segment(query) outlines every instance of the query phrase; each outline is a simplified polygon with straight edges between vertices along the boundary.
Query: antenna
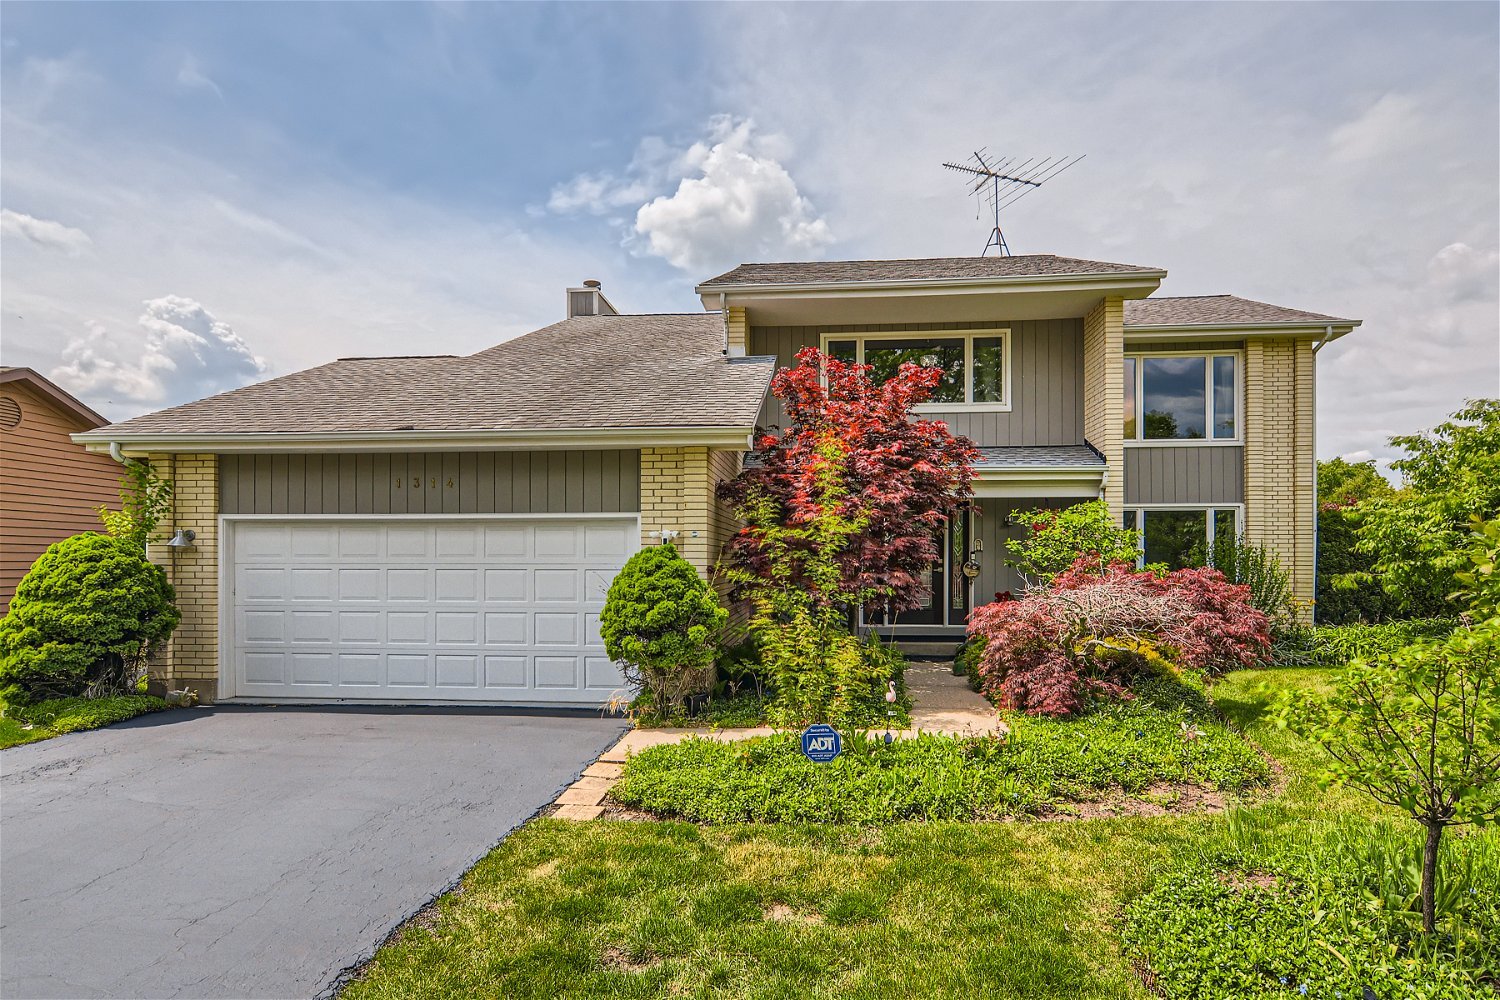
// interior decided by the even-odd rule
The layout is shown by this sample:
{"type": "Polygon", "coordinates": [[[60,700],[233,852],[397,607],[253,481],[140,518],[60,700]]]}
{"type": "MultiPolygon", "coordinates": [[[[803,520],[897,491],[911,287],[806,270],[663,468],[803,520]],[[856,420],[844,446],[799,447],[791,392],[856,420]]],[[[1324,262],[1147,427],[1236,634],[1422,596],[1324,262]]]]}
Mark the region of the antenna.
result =
{"type": "Polygon", "coordinates": [[[965,180],[971,184],[970,193],[978,196],[982,192],[993,213],[993,227],[981,255],[985,256],[993,246],[1000,256],[1010,256],[1011,252],[1000,225],[1000,211],[1083,159],[1083,155],[1075,157],[1048,157],[1039,161],[1034,156],[1017,164],[1016,157],[1000,158],[986,152],[987,147],[981,147],[965,162],[943,162],[942,167],[967,175],[965,180]]]}

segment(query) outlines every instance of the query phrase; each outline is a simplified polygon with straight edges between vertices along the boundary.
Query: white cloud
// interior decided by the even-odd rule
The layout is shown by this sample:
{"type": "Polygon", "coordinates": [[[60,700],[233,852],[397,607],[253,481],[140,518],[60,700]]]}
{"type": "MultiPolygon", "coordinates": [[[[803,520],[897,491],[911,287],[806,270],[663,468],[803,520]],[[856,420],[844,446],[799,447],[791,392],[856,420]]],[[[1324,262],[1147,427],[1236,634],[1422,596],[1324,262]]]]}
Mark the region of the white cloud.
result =
{"type": "Polygon", "coordinates": [[[62,352],[62,365],[52,370],[51,378],[75,393],[92,397],[109,396],[114,403],[153,406],[239,388],[265,375],[267,366],[229,325],[215,318],[205,307],[190,298],[170,295],[147,301],[136,330],[114,331],[96,321],[85,335],[70,339],[62,352]]]}
{"type": "Polygon", "coordinates": [[[704,272],[747,260],[816,255],[834,241],[829,226],[804,195],[782,162],[791,150],[783,137],[758,133],[753,122],[720,115],[710,121],[707,138],[678,148],[655,136],[643,139],[623,176],[607,172],[581,174],[553,188],[547,206],[552,212],[608,215],[631,205],[638,206],[626,240],[684,270],[704,272]]]}
{"type": "Polygon", "coordinates": [[[1420,105],[1416,100],[1406,95],[1390,93],[1383,96],[1352,120],[1334,129],[1329,138],[1329,156],[1337,163],[1350,163],[1370,160],[1393,154],[1419,143],[1424,132],[1420,105]]]}
{"type": "Polygon", "coordinates": [[[194,56],[189,55],[184,58],[177,75],[177,83],[181,86],[188,89],[199,89],[211,91],[220,101],[224,101],[224,95],[217,83],[203,72],[194,56]]]}
{"type": "Polygon", "coordinates": [[[24,239],[38,246],[62,252],[70,256],[78,256],[93,243],[87,232],[52,220],[42,219],[7,209],[0,209],[0,233],[24,239]]]}

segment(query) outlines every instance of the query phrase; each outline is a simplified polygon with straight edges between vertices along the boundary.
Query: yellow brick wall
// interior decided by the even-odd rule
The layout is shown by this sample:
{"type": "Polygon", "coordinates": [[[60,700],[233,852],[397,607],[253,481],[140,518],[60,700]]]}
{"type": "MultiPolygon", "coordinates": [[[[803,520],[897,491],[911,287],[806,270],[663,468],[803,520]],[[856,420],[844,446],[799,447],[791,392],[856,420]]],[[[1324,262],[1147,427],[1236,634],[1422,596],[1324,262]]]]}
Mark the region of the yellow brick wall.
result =
{"type": "Polygon", "coordinates": [[[690,447],[642,448],[641,455],[640,513],[643,546],[660,543],[663,529],[679,532],[674,544],[680,553],[706,576],[712,566],[711,545],[711,493],[713,485],[709,468],[709,449],[701,446],[690,447]]]}
{"type": "Polygon", "coordinates": [[[1108,475],[1102,494],[1117,523],[1122,523],[1124,499],[1123,396],[1123,301],[1120,297],[1106,297],[1087,314],[1084,321],[1084,426],[1086,439],[1106,457],[1108,475]]]}
{"type": "Polygon", "coordinates": [[[732,306],[727,309],[725,318],[726,328],[727,353],[729,357],[742,357],[748,353],[749,335],[749,324],[746,307],[732,306]]]}
{"type": "Polygon", "coordinates": [[[205,703],[217,698],[218,668],[218,459],[214,454],[151,455],[151,463],[157,474],[172,481],[174,489],[172,515],[160,528],[163,539],[147,547],[151,560],[164,568],[176,591],[177,605],[182,617],[164,655],[152,672],[171,689],[194,688],[205,703]],[[192,548],[173,548],[164,544],[165,538],[181,527],[197,532],[192,548]]]}
{"type": "Polygon", "coordinates": [[[1244,385],[1245,413],[1245,533],[1248,540],[1273,550],[1291,575],[1294,596],[1306,603],[1314,597],[1315,493],[1314,473],[1315,375],[1311,341],[1251,337],[1246,342],[1244,385]]]}

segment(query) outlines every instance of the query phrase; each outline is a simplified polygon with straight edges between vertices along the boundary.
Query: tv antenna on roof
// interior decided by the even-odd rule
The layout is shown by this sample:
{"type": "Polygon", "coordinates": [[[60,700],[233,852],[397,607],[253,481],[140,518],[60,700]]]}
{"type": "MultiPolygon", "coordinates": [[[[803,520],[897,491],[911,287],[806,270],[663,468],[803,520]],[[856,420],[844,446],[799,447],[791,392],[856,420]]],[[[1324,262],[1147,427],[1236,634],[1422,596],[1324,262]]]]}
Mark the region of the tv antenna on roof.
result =
{"type": "Polygon", "coordinates": [[[984,146],[963,163],[944,161],[945,168],[967,175],[966,180],[972,184],[970,192],[978,196],[982,193],[993,212],[993,227],[981,256],[985,256],[993,246],[1000,256],[1010,256],[1011,252],[1000,227],[1000,211],[1083,159],[1083,155],[1075,157],[1048,157],[1039,161],[1034,157],[1017,163],[1018,157],[1001,158],[987,153],[984,146]]]}

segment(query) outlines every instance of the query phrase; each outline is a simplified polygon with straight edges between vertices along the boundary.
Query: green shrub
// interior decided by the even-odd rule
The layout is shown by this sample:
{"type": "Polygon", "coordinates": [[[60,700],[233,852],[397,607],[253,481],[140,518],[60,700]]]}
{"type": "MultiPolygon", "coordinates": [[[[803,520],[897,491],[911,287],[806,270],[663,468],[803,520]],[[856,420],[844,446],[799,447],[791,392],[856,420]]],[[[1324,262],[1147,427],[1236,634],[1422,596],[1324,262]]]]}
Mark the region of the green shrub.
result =
{"type": "Polygon", "coordinates": [[[163,710],[170,706],[161,698],[139,695],[127,695],[96,698],[68,698],[54,699],[23,706],[9,706],[6,711],[6,716],[23,723],[47,728],[56,733],[65,733],[99,728],[152,712],[163,710]]]}
{"type": "Polygon", "coordinates": [[[0,623],[0,698],[14,705],[62,697],[133,692],[151,652],[168,638],[181,617],[174,605],[174,592],[161,569],[148,562],[130,540],[86,532],[52,544],[20,582],[7,615],[0,623]]]}
{"type": "Polygon", "coordinates": [[[979,820],[1026,814],[1115,791],[1139,794],[1161,782],[1204,784],[1223,789],[1242,789],[1266,783],[1270,769],[1254,748],[1216,721],[1202,693],[1167,680],[1145,681],[1136,700],[1105,705],[1079,719],[1066,721],[1014,716],[1008,737],[957,739],[924,735],[888,745],[858,736],[846,737],[844,754],[829,764],[812,764],[801,755],[797,735],[786,734],[738,742],[694,740],[651,748],[631,758],[612,795],[629,806],[706,822],[891,822],[910,819],[979,820]]]}
{"type": "Polygon", "coordinates": [[[982,689],[982,679],[979,672],[979,667],[989,640],[984,635],[976,634],[969,637],[956,648],[953,671],[956,675],[966,677],[971,690],[979,693],[982,689]]]}
{"type": "Polygon", "coordinates": [[[630,558],[611,584],[600,618],[600,630],[609,657],[623,663],[626,679],[651,697],[650,705],[666,715],[674,711],[687,695],[706,691],[712,684],[716,643],[729,616],[707,583],[670,543],[643,549],[630,558]]]}
{"type": "Polygon", "coordinates": [[[1077,504],[1061,510],[1043,509],[1016,512],[1012,516],[1016,521],[1031,526],[1023,538],[1007,540],[1006,544],[1012,556],[1007,562],[1025,576],[1029,584],[1046,585],[1059,574],[1073,566],[1080,557],[1089,556],[1100,568],[1114,561],[1135,563],[1140,547],[1139,531],[1117,527],[1106,501],[1097,500],[1077,504]]]}
{"type": "Polygon", "coordinates": [[[1227,846],[1181,860],[1147,893],[1127,905],[1124,935],[1128,951],[1146,967],[1159,995],[1173,997],[1282,998],[1292,996],[1360,998],[1368,986],[1377,997],[1476,998],[1495,996],[1487,981],[1500,966],[1500,836],[1490,833],[1447,842],[1443,850],[1444,884],[1439,935],[1422,935],[1417,904],[1421,863],[1409,840],[1388,824],[1347,823],[1329,827],[1279,825],[1263,831],[1232,813],[1227,846]]]}
{"type": "Polygon", "coordinates": [[[1444,638],[1458,626],[1458,620],[1449,618],[1397,620],[1380,624],[1358,624],[1318,626],[1313,629],[1313,658],[1318,666],[1341,667],[1356,659],[1372,659],[1385,656],[1418,640],[1444,638]]]}

